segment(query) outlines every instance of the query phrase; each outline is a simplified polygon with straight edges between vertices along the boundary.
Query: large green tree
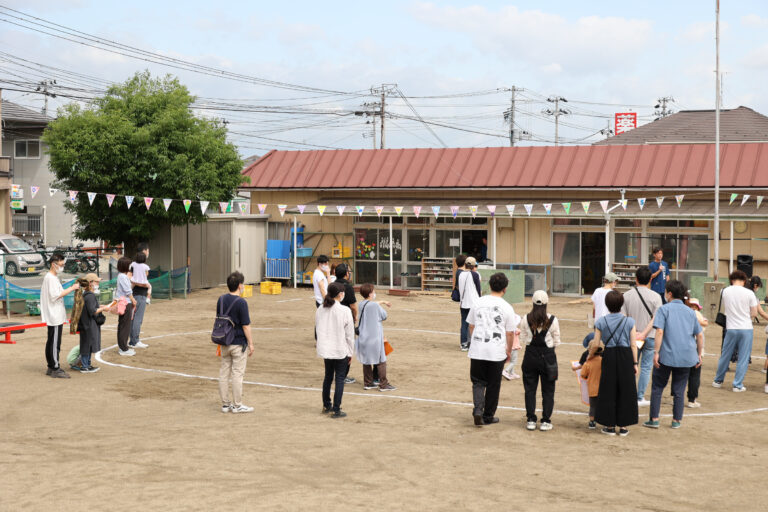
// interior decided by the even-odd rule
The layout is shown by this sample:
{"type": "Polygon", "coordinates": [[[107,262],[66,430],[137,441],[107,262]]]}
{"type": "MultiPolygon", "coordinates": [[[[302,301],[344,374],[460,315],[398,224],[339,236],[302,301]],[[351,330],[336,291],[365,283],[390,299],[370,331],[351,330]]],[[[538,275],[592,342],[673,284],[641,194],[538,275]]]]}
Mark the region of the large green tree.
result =
{"type": "Polygon", "coordinates": [[[208,200],[213,205],[233,198],[237,188],[243,183],[242,164],[235,147],[226,141],[226,128],[217,122],[197,117],[190,111],[194,98],[174,77],[154,78],[146,72],[138,73],[124,83],[110,87],[105,94],[85,107],[73,103],[60,110],[58,118],[49,124],[42,139],[49,146],[50,166],[56,178],[50,186],[65,191],[79,191],[75,202],[66,201],[68,208],[76,214],[75,234],[82,239],[102,239],[114,244],[122,242],[131,247],[139,241],[150,239],[163,224],[179,225],[202,222],[206,219],[196,201],[186,213],[181,199],[208,200]],[[118,197],[110,209],[104,194],[135,196],[134,204],[128,210],[124,197],[118,197]],[[154,201],[149,210],[144,207],[144,197],[153,197],[154,201]],[[166,213],[162,198],[175,199],[166,213]],[[90,206],[87,192],[100,193],[90,206]]]}

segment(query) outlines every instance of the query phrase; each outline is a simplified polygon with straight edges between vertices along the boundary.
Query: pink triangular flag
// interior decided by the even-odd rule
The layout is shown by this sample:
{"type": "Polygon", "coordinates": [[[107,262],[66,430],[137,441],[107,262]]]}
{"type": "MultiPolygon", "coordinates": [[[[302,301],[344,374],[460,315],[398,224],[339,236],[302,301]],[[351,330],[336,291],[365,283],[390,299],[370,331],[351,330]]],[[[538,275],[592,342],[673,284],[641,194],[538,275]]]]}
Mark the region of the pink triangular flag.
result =
{"type": "Polygon", "coordinates": [[[110,209],[116,196],[115,194],[106,194],[106,196],[108,203],[108,207],[109,205],[110,209]]]}
{"type": "Polygon", "coordinates": [[[337,205],[336,208],[340,216],[342,216],[344,212],[346,207],[343,205],[337,205]]]}
{"type": "Polygon", "coordinates": [[[257,204],[259,212],[262,215],[264,215],[267,204],[257,204]]]}
{"type": "Polygon", "coordinates": [[[305,210],[306,206],[307,205],[297,205],[297,207],[299,211],[300,214],[303,214],[305,210]]]}
{"type": "Polygon", "coordinates": [[[384,209],[384,207],[382,206],[375,206],[374,208],[376,212],[378,217],[380,218],[384,209]]]}
{"type": "Polygon", "coordinates": [[[524,207],[529,217],[531,215],[533,204],[524,204],[524,207]]]}
{"type": "Polygon", "coordinates": [[[147,210],[148,212],[150,208],[153,201],[153,198],[151,197],[145,197],[144,200],[145,206],[147,210]]]}
{"type": "Polygon", "coordinates": [[[492,218],[495,214],[496,209],[496,205],[487,205],[487,208],[491,215],[492,218]]]}
{"type": "Polygon", "coordinates": [[[226,213],[229,203],[227,202],[219,202],[219,205],[221,213],[226,213]]]}
{"type": "Polygon", "coordinates": [[[453,218],[456,218],[460,208],[459,206],[451,206],[450,208],[453,218]]]}
{"type": "Polygon", "coordinates": [[[78,194],[78,191],[69,191],[69,195],[68,197],[70,202],[73,203],[74,203],[78,194]]]}
{"type": "Polygon", "coordinates": [[[422,207],[420,206],[413,206],[413,211],[416,218],[420,218],[419,217],[421,210],[422,207]]]}
{"type": "Polygon", "coordinates": [[[600,200],[600,204],[605,214],[608,210],[609,201],[605,200],[601,201],[600,200]]]}

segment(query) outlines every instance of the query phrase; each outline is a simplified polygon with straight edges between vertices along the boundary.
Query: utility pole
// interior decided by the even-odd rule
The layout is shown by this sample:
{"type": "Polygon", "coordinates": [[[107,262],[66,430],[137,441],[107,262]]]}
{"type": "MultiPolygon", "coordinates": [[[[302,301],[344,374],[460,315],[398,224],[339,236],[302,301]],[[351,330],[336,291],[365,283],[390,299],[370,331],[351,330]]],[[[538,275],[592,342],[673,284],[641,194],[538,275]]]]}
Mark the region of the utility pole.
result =
{"type": "Polygon", "coordinates": [[[720,180],[720,110],[721,106],[720,43],[720,1],[716,0],[716,68],[715,72],[716,78],[716,98],[715,121],[715,170],[714,225],[714,282],[718,282],[719,272],[720,219],[719,208],[720,180]]]}
{"type": "Polygon", "coordinates": [[[658,98],[657,103],[654,108],[656,109],[654,113],[656,120],[658,120],[668,116],[673,113],[670,107],[669,109],[667,104],[675,101],[673,97],[669,96],[665,96],[667,97],[658,98]]]}
{"type": "Polygon", "coordinates": [[[44,106],[42,110],[42,114],[47,116],[48,108],[48,100],[49,96],[55,98],[56,94],[49,92],[49,88],[56,84],[56,80],[51,80],[47,79],[40,82],[39,83],[35,91],[41,92],[44,96],[44,106]]]}
{"type": "Polygon", "coordinates": [[[554,104],[554,109],[549,108],[542,110],[542,113],[547,115],[554,116],[555,120],[555,145],[558,146],[559,144],[559,117],[562,115],[567,115],[571,114],[571,110],[560,108],[560,102],[567,102],[567,100],[560,96],[550,96],[547,101],[554,104]]]}
{"type": "Polygon", "coordinates": [[[515,126],[515,110],[516,92],[524,90],[513,86],[511,88],[505,89],[511,93],[510,104],[510,109],[503,113],[505,122],[509,123],[509,135],[510,147],[513,147],[515,144],[516,133],[515,126]]]}
{"type": "Polygon", "coordinates": [[[380,110],[378,114],[381,118],[380,141],[380,149],[385,149],[385,136],[386,96],[397,91],[397,84],[382,84],[379,88],[370,87],[371,94],[380,95],[380,110]]]}

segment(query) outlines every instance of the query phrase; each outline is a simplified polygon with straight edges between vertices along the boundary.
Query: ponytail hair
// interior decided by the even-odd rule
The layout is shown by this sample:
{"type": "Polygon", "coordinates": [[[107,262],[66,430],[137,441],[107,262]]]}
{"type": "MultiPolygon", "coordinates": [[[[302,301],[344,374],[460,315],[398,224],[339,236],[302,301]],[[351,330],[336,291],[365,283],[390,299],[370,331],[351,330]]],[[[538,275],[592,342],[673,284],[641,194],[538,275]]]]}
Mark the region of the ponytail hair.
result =
{"type": "Polygon", "coordinates": [[[334,303],[336,298],[340,293],[344,292],[344,285],[336,282],[329,284],[328,290],[323,302],[323,307],[330,308],[334,303]]]}

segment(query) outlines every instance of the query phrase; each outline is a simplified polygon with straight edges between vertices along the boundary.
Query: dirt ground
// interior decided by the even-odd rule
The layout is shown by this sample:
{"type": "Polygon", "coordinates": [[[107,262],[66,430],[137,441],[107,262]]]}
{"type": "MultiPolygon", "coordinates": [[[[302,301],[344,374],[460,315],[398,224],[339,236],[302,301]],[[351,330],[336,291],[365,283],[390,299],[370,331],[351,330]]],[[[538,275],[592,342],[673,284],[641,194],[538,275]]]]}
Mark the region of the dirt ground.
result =
{"type": "MultiPolygon", "coordinates": [[[[763,389],[763,326],[758,327],[744,394],[730,392],[731,372],[723,389],[711,388],[717,357],[705,356],[699,409],[687,409],[682,430],[670,430],[667,416],[657,432],[635,425],[627,438],[610,437],[586,429],[586,406],[582,405],[569,361],[579,358],[589,305],[554,299],[549,310],[560,318],[564,344],[558,350],[560,370],[552,432],[525,431],[521,381],[502,382],[500,423],[476,429],[471,418],[468,356],[458,350],[459,311],[449,298],[435,296],[395,298],[384,330],[395,349],[389,360],[389,377],[398,388],[393,394],[362,390],[360,364],[353,364],[351,375],[359,380],[345,389],[343,406],[349,417],[335,421],[321,414],[322,363],[315,355],[312,336],[314,308],[309,289],[286,290],[279,296],[256,295],[249,300],[256,350],[246,369],[246,387],[244,402],[257,408],[251,415],[221,414],[216,381],[141,369],[153,369],[216,378],[219,362],[208,334],[219,289],[193,293],[188,300],[156,301],[148,309],[143,336],[149,347],[128,358],[106,349],[98,374],[73,373],[70,380],[45,377],[44,329],[14,336],[17,345],[0,345],[0,510],[329,510],[333,509],[456,510],[506,509],[519,510],[765,510],[768,398],[763,389]],[[741,414],[708,415],[741,410],[741,414]]],[[[707,328],[707,353],[719,352],[719,327],[707,328]]],[[[110,316],[103,332],[103,347],[110,347],[115,341],[115,318],[110,316]]],[[[64,335],[62,358],[77,341],[76,336],[64,335]]],[[[672,412],[667,391],[662,414],[672,412]]],[[[519,304],[515,309],[522,314],[531,306],[519,304]]],[[[647,418],[647,408],[642,408],[641,422],[647,418]]]]}

